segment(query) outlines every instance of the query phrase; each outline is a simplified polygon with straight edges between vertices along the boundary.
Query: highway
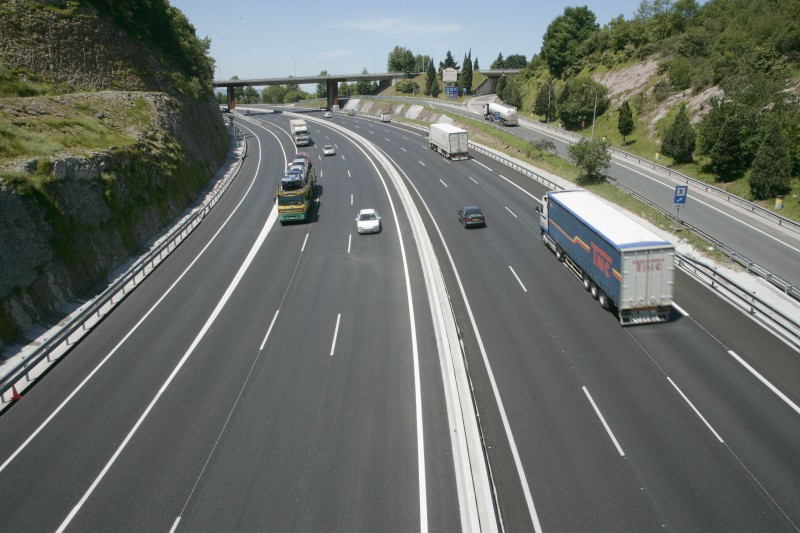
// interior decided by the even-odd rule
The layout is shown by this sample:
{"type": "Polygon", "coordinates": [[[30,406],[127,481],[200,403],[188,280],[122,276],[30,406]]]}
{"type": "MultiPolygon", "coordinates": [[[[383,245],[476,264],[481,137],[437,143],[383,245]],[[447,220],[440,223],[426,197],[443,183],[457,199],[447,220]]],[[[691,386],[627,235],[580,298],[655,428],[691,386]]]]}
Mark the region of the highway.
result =
{"type": "Polygon", "coordinates": [[[133,293],[0,420],[0,527],[30,530],[113,530],[463,531],[465,499],[461,486],[446,386],[424,262],[415,245],[421,238],[380,163],[347,130],[369,141],[390,160],[413,198],[442,269],[470,376],[502,527],[507,531],[641,530],[710,531],[797,531],[800,521],[797,480],[800,464],[800,370],[796,352],[687,276],[676,271],[675,309],[670,323],[622,328],[539,240],[535,207],[545,188],[484,157],[450,163],[430,149],[417,131],[353,117],[307,114],[315,146],[308,148],[318,172],[319,202],[311,223],[282,226],[275,222],[272,199],[276,181],[295,149],[286,132],[291,113],[256,113],[240,121],[248,137],[248,155],[239,176],[209,218],[133,293]],[[382,214],[382,234],[356,236],[354,215],[360,207],[374,207],[382,214]],[[488,227],[465,230],[456,219],[457,208],[474,202],[484,208],[488,227]],[[320,158],[322,144],[336,144],[337,156],[320,158]]]}

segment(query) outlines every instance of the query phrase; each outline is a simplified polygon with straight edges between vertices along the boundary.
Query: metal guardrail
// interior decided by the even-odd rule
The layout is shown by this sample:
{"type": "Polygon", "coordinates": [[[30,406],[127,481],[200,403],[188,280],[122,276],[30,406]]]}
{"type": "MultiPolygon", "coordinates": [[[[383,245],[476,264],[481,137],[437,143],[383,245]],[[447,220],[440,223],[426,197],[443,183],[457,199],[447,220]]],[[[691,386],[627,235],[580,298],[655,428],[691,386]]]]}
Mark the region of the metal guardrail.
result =
{"type": "Polygon", "coordinates": [[[682,270],[705,284],[771,331],[796,349],[800,349],[800,323],[776,309],[768,303],[749,292],[710,266],[698,260],[676,253],[676,265],[682,270]]]}
{"type": "Polygon", "coordinates": [[[234,168],[232,175],[218,187],[211,198],[178,226],[172,229],[160,244],[138,260],[131,269],[109,286],[82,311],[26,358],[0,378],[0,404],[9,403],[4,396],[23,379],[31,382],[30,375],[42,361],[51,362],[51,354],[63,344],[69,347],[71,336],[87,331],[86,325],[89,321],[102,318],[103,308],[109,305],[113,306],[119,303],[159,265],[197,227],[216,204],[231,184],[243,161],[247,146],[238,128],[233,125],[233,139],[243,143],[245,151],[234,168]],[[125,290],[129,283],[133,288],[125,290]]]}

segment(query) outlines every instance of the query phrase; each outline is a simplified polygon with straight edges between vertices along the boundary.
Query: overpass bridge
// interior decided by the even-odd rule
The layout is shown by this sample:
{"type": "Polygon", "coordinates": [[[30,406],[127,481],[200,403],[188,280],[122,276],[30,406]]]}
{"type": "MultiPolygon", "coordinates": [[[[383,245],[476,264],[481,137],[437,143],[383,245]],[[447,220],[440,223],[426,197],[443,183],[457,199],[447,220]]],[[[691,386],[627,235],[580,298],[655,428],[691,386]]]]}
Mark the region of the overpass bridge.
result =
{"type": "MultiPolygon", "coordinates": [[[[372,73],[329,75],[295,76],[268,78],[217,80],[213,80],[213,87],[218,88],[226,87],[228,109],[235,109],[235,103],[234,88],[247,86],[256,87],[271,85],[304,84],[316,84],[325,83],[327,88],[327,107],[339,106],[338,90],[340,82],[363,81],[376,81],[380,83],[386,83],[401,79],[408,79],[417,77],[420,73],[410,72],[388,72],[386,73],[372,73]]],[[[512,75],[518,73],[521,69],[492,69],[478,71],[494,82],[491,86],[496,86],[496,80],[505,75],[512,75]]]]}

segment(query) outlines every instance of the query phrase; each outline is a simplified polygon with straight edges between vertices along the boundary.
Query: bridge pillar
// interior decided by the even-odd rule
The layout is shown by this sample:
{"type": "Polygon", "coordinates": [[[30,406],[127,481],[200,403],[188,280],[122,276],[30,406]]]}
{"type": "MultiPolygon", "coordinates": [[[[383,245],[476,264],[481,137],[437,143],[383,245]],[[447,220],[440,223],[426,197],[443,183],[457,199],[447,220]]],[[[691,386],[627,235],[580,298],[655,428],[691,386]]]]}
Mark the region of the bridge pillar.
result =
{"type": "Polygon", "coordinates": [[[227,91],[227,102],[229,111],[233,111],[235,108],[235,96],[234,87],[232,86],[228,86],[226,87],[227,91]]]}
{"type": "Polygon", "coordinates": [[[332,109],[338,108],[338,80],[326,80],[327,94],[327,108],[332,109]]]}

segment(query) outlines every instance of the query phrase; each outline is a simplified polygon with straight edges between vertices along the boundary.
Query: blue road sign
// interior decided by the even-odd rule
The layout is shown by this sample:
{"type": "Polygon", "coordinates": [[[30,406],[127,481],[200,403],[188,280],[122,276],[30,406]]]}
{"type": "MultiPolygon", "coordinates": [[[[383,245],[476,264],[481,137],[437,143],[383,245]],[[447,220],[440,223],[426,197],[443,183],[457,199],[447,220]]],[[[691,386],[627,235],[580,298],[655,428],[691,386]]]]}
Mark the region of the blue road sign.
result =
{"type": "Polygon", "coordinates": [[[676,207],[685,205],[687,197],[688,189],[688,185],[678,185],[675,189],[674,202],[673,202],[676,207]]]}

